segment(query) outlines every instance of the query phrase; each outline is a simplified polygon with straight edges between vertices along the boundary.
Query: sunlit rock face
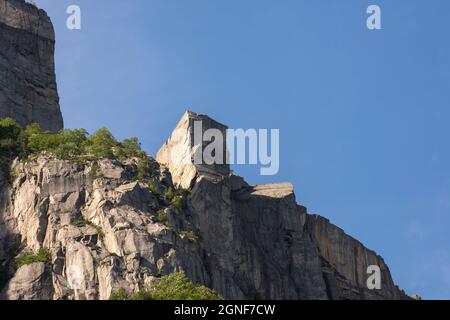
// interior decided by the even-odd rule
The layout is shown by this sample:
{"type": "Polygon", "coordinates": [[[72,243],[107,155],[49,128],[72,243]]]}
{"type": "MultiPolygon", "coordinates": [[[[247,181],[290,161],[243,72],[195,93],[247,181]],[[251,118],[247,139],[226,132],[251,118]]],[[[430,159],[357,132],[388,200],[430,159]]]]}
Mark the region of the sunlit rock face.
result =
{"type": "Polygon", "coordinates": [[[21,124],[26,125],[35,122],[41,125],[43,129],[55,132],[59,131],[63,126],[63,120],[60,110],[56,82],[54,56],[55,37],[52,23],[45,12],[22,0],[0,0],[0,118],[11,117],[21,124]]]}
{"type": "Polygon", "coordinates": [[[4,286],[0,296],[5,299],[108,299],[113,291],[122,288],[131,294],[143,288],[151,288],[160,276],[183,271],[194,281],[212,288],[228,299],[401,299],[407,296],[395,286],[384,260],[322,217],[309,215],[304,207],[297,204],[292,184],[284,183],[251,186],[238,176],[197,172],[189,193],[182,196],[183,208],[176,208],[160,197],[170,188],[176,189],[169,171],[152,159],[152,178],[157,184],[152,188],[144,181],[135,181],[138,164],[137,158],[125,161],[105,160],[81,163],[59,160],[50,155],[44,155],[13,164],[14,179],[10,184],[2,178],[0,182],[0,262],[8,271],[9,282],[4,286]],[[14,269],[14,261],[29,254],[35,254],[45,247],[51,258],[46,264],[36,263],[14,269]],[[382,289],[373,291],[366,288],[367,266],[379,265],[382,272],[382,289]],[[163,209],[166,221],[160,221],[159,213],[163,209]]]}
{"type": "Polygon", "coordinates": [[[187,111],[180,120],[170,137],[157,153],[156,160],[169,168],[172,174],[173,180],[176,186],[187,189],[191,187],[195,179],[199,174],[204,176],[208,175],[212,178],[220,179],[229,175],[230,171],[230,167],[227,163],[226,142],[226,133],[227,127],[205,115],[198,114],[190,111],[187,111]],[[206,131],[211,129],[216,130],[223,136],[222,145],[222,156],[221,163],[205,164],[203,153],[204,147],[208,145],[208,141],[204,141],[204,135],[206,131]]]}
{"type": "MultiPolygon", "coordinates": [[[[139,159],[85,161],[81,162],[61,160],[45,153],[13,162],[10,179],[0,172],[0,298],[18,300],[59,299],[87,300],[108,299],[115,290],[123,289],[129,294],[154,286],[161,276],[183,271],[193,281],[210,287],[227,299],[403,299],[408,297],[394,284],[388,268],[383,259],[322,217],[308,214],[307,209],[297,203],[293,185],[289,183],[252,185],[232,173],[226,164],[197,164],[193,159],[198,147],[194,135],[196,121],[202,121],[201,134],[210,128],[225,133],[227,127],[205,115],[187,112],[158,153],[156,160],[149,158],[149,176],[143,181],[138,181],[139,159]],[[381,271],[381,289],[369,290],[367,267],[377,265],[381,271]],[[41,261],[30,261],[17,267],[17,261],[41,255],[41,261]],[[168,196],[174,189],[180,198],[176,206],[168,196]]],[[[52,26],[45,13],[19,0],[0,0],[0,116],[10,116],[24,124],[36,121],[48,130],[57,131],[62,127],[55,82],[53,63],[54,38],[52,26]]]]}
{"type": "MultiPolygon", "coordinates": [[[[192,222],[200,231],[203,246],[213,261],[210,265],[219,269],[212,273],[210,285],[229,298],[272,299],[401,299],[407,296],[395,286],[388,268],[383,259],[322,217],[308,214],[306,208],[297,204],[293,186],[289,183],[277,183],[265,185],[250,185],[242,178],[234,175],[229,171],[229,167],[208,167],[206,171],[203,166],[187,162],[188,171],[182,170],[175,164],[165,161],[166,157],[157,157],[159,161],[167,165],[174,181],[181,181],[181,185],[192,186],[189,205],[192,222]],[[381,290],[369,290],[367,283],[368,277],[367,268],[374,265],[381,269],[381,290]]],[[[203,131],[209,128],[222,129],[227,127],[205,116],[189,112],[182,118],[168,142],[160,149],[158,156],[174,152],[190,159],[192,150],[196,146],[190,138],[193,131],[193,119],[202,119],[204,124],[203,131]],[[179,132],[185,132],[184,136],[179,132]]]]}

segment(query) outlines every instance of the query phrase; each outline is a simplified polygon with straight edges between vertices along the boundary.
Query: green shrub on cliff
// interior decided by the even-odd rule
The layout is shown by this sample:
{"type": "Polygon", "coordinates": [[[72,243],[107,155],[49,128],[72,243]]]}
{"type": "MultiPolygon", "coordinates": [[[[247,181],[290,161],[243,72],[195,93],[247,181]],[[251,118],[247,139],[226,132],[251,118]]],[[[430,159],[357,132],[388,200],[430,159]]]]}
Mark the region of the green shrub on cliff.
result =
{"type": "Polygon", "coordinates": [[[164,224],[167,223],[167,215],[165,210],[163,209],[159,209],[157,212],[156,217],[157,221],[164,224]]]}
{"type": "Polygon", "coordinates": [[[81,160],[86,159],[90,160],[109,159],[126,159],[136,157],[140,159],[139,175],[146,178],[149,168],[147,156],[143,150],[137,138],[132,138],[119,142],[106,128],[102,128],[90,136],[85,129],[65,129],[56,134],[44,131],[36,123],[26,127],[19,126],[13,119],[6,118],[0,120],[0,168],[5,175],[9,176],[9,170],[11,162],[15,157],[23,158],[27,156],[44,152],[48,152],[60,159],[65,160],[81,160]]]}
{"type": "Polygon", "coordinates": [[[87,131],[83,129],[70,130],[66,129],[57,134],[52,134],[47,132],[43,132],[37,125],[33,125],[26,128],[25,132],[28,139],[27,148],[30,153],[39,153],[45,151],[51,152],[57,157],[63,159],[72,159],[83,154],[85,152],[84,145],[88,139],[87,131]]]}
{"type": "Polygon", "coordinates": [[[35,127],[30,132],[29,127],[25,131],[28,137],[27,149],[32,153],[39,153],[45,151],[50,152],[60,159],[69,160],[84,156],[93,160],[104,159],[125,159],[134,157],[145,158],[146,156],[145,152],[142,150],[137,138],[128,139],[121,142],[116,140],[109,130],[105,128],[100,129],[91,136],[83,129],[78,129],[70,130],[66,129],[56,134],[41,131],[40,129],[35,127]]]}
{"type": "Polygon", "coordinates": [[[126,139],[120,144],[121,146],[118,150],[116,155],[120,158],[131,158],[133,157],[142,159],[146,158],[146,153],[141,149],[141,145],[138,139],[139,138],[134,137],[132,138],[126,139]]]}
{"type": "Polygon", "coordinates": [[[39,252],[35,255],[28,255],[23,257],[16,260],[16,267],[19,268],[23,266],[38,262],[49,263],[51,262],[51,255],[49,251],[43,248],[39,250],[39,252]]]}
{"type": "Polygon", "coordinates": [[[161,277],[160,281],[150,290],[140,290],[139,292],[132,295],[127,295],[123,289],[120,289],[112,294],[110,299],[113,300],[222,300],[223,298],[214,291],[202,285],[195,284],[183,273],[175,273],[173,274],[161,277]]]}
{"type": "Polygon", "coordinates": [[[182,209],[183,207],[183,199],[179,196],[174,197],[171,201],[170,204],[170,205],[174,206],[178,211],[182,209]]]}
{"type": "Polygon", "coordinates": [[[169,201],[171,201],[175,196],[176,195],[172,187],[168,187],[164,193],[164,198],[169,201]]]}
{"type": "Polygon", "coordinates": [[[26,144],[27,140],[23,131],[22,127],[17,124],[14,120],[9,118],[5,118],[0,120],[0,170],[5,174],[6,178],[9,178],[10,170],[10,164],[13,159],[18,156],[24,155],[26,148],[26,144]]]}
{"type": "Polygon", "coordinates": [[[119,301],[120,300],[130,300],[129,295],[126,293],[125,289],[121,288],[112,292],[110,297],[109,300],[119,301]]]}

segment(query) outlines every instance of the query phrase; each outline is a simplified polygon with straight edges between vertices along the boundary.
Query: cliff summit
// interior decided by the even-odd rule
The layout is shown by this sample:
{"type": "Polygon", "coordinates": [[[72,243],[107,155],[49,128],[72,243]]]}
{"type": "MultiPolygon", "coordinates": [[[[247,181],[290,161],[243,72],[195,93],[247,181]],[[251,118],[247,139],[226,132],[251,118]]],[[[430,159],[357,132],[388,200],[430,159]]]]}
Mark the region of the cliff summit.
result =
{"type": "Polygon", "coordinates": [[[0,298],[12,300],[64,299],[77,300],[110,299],[117,296],[127,297],[161,286],[170,276],[186,283],[187,278],[214,291],[192,286],[214,298],[217,293],[226,299],[407,299],[406,294],[395,285],[387,265],[382,258],[323,217],[309,214],[306,208],[298,204],[291,183],[252,185],[233,173],[227,164],[198,164],[193,161],[195,149],[203,147],[195,144],[193,122],[202,120],[203,130],[214,129],[224,133],[228,127],[205,115],[186,112],[172,134],[159,151],[155,160],[144,152],[135,138],[119,142],[104,128],[91,136],[84,130],[61,130],[63,125],[56,85],[54,66],[54,33],[52,24],[45,12],[20,0],[0,0],[0,298]],[[367,287],[369,266],[379,266],[382,287],[375,289],[367,287]],[[37,122],[40,126],[26,126],[37,122]]]}
{"type": "Polygon", "coordinates": [[[22,125],[37,123],[44,129],[53,132],[59,131],[63,126],[63,120],[60,110],[56,82],[54,56],[55,36],[53,26],[45,11],[39,9],[23,0],[0,0],[0,118],[9,117],[14,119],[22,125]]]}

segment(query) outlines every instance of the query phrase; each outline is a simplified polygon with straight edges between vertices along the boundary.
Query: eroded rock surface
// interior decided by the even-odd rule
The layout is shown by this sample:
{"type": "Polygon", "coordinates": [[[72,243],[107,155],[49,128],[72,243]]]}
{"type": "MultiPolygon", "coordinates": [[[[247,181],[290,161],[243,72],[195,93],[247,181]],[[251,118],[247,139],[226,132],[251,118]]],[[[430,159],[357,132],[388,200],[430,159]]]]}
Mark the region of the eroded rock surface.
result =
{"type": "Polygon", "coordinates": [[[3,299],[14,300],[51,300],[53,297],[53,293],[51,269],[47,264],[38,262],[19,268],[4,290],[1,296],[3,299]]]}
{"type": "Polygon", "coordinates": [[[35,122],[40,124],[43,129],[55,132],[59,131],[63,126],[62,116],[60,110],[56,82],[54,62],[54,53],[55,39],[53,27],[50,19],[45,12],[22,0],[0,0],[0,118],[9,117],[15,119],[19,124],[26,125],[35,122]]]}
{"type": "MultiPolygon", "coordinates": [[[[170,211],[171,207],[151,193],[147,185],[133,180],[137,169],[135,160],[124,163],[107,160],[83,165],[55,159],[49,156],[42,156],[25,163],[16,163],[13,169],[18,176],[7,192],[9,200],[6,209],[1,213],[3,222],[1,237],[2,251],[1,263],[14,273],[12,265],[15,258],[37,252],[42,248],[48,249],[53,257],[50,262],[53,293],[52,299],[108,299],[113,289],[124,288],[131,293],[152,283],[156,276],[184,270],[193,278],[208,283],[208,275],[201,260],[202,255],[199,245],[183,236],[182,230],[193,229],[180,212],[170,217],[179,225],[178,229],[168,227],[156,221],[156,208],[164,207],[170,211]]],[[[17,275],[23,268],[16,271],[4,294],[8,297],[22,297],[14,293],[17,275]]],[[[155,181],[166,179],[165,173],[155,170],[155,181]]],[[[161,185],[162,191],[169,185],[161,185]]]]}
{"type": "MultiPolygon", "coordinates": [[[[196,141],[196,137],[202,139],[206,130],[211,129],[220,131],[225,138],[227,127],[212,119],[205,115],[197,114],[193,112],[187,111],[183,116],[177,125],[172,134],[158,152],[156,158],[158,162],[167,166],[172,174],[174,184],[178,187],[187,189],[192,187],[192,185],[199,173],[212,179],[220,180],[224,177],[228,176],[230,172],[229,167],[226,163],[226,153],[223,154],[222,164],[205,164],[202,152],[198,153],[207,144],[203,141],[196,141]],[[196,158],[201,160],[196,162],[196,158]]],[[[223,145],[226,151],[226,142],[224,138],[223,145]]]]}
{"type": "MultiPolygon", "coordinates": [[[[166,168],[152,159],[152,187],[145,181],[136,181],[137,158],[126,161],[104,160],[82,164],[56,159],[50,155],[44,155],[22,162],[16,161],[12,168],[15,178],[13,183],[1,182],[0,263],[8,268],[11,279],[4,290],[3,297],[22,299],[47,298],[50,294],[52,299],[108,299],[113,291],[122,288],[131,293],[150,287],[163,275],[183,271],[194,281],[212,288],[228,299],[401,299],[407,296],[395,286],[384,260],[322,217],[308,214],[306,208],[297,204],[292,184],[288,183],[252,186],[223,167],[216,171],[210,167],[206,170],[192,163],[188,175],[173,163],[166,168]],[[24,277],[23,267],[15,272],[13,265],[14,259],[37,251],[44,247],[52,254],[45,273],[33,266],[35,276],[24,277]],[[171,179],[191,188],[182,196],[183,208],[175,208],[163,195],[168,188],[178,189],[171,179]],[[382,272],[382,290],[369,290],[366,286],[368,265],[378,265],[382,272]],[[51,278],[51,288],[45,290],[44,296],[32,291],[43,286],[47,278],[51,278]],[[164,210],[165,222],[158,216],[164,210]]],[[[189,154],[191,146],[182,138],[165,144],[161,152],[167,152],[169,145],[183,154],[189,154]]]]}
{"type": "MultiPolygon", "coordinates": [[[[407,297],[394,283],[383,259],[322,217],[308,214],[306,208],[297,204],[292,184],[286,183],[251,186],[243,178],[233,175],[227,164],[199,164],[194,161],[198,150],[204,147],[204,143],[195,141],[195,122],[202,122],[201,134],[210,128],[226,133],[227,127],[204,115],[188,112],[181,119],[174,132],[158,153],[156,161],[149,158],[152,176],[144,181],[137,181],[138,159],[124,161],[108,160],[79,162],[59,160],[46,153],[21,161],[16,160],[12,166],[12,181],[7,181],[0,171],[0,280],[5,274],[9,281],[1,289],[1,299],[108,299],[113,291],[123,288],[128,294],[152,287],[162,275],[183,271],[192,280],[214,289],[226,299],[402,299],[407,297]],[[381,290],[369,290],[366,286],[368,265],[377,265],[381,268],[382,284],[381,290]],[[50,259],[25,265],[17,269],[15,260],[38,254],[43,249],[49,254],[50,259]],[[172,188],[178,192],[182,206],[174,205],[166,195],[172,188]]],[[[52,25],[45,12],[20,0],[0,0],[0,117],[12,117],[22,124],[37,122],[46,130],[56,131],[62,128],[54,71],[54,34],[52,25]]]]}

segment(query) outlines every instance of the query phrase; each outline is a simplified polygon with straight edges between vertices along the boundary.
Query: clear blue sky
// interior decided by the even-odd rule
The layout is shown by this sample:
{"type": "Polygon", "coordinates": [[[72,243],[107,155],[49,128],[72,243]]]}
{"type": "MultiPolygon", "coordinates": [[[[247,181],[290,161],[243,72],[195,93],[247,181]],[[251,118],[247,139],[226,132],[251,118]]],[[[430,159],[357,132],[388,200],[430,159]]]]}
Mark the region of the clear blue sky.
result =
{"type": "Polygon", "coordinates": [[[233,128],[279,128],[281,132],[281,169],[276,177],[261,177],[257,167],[239,167],[235,170],[253,183],[291,181],[296,185],[297,199],[312,212],[324,215],[385,258],[397,283],[409,293],[431,298],[450,298],[450,1],[446,0],[358,0],[285,0],[281,1],[251,0],[158,0],[109,1],[105,0],[36,0],[54,20],[57,36],[57,75],[62,108],[67,128],[84,127],[91,132],[105,125],[119,138],[138,136],[147,151],[154,155],[186,109],[206,113],[233,128]],[[71,4],[80,4],[83,16],[82,31],[70,31],[65,28],[66,7],[71,4]],[[366,27],[366,9],[369,4],[381,5],[383,30],[370,32],[366,27]]]}

